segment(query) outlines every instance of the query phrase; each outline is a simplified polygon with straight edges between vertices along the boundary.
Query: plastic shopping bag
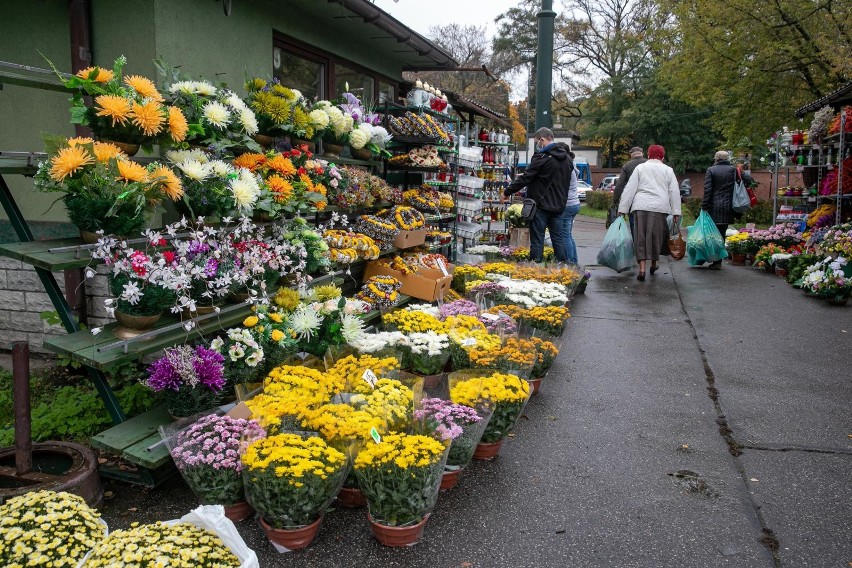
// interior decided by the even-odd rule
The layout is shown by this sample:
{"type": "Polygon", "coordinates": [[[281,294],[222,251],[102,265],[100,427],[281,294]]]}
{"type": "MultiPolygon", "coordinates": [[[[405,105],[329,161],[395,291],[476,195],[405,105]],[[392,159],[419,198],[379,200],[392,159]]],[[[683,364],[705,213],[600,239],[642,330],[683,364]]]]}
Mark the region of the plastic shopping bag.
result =
{"type": "Polygon", "coordinates": [[[633,241],[629,227],[623,216],[619,216],[611,225],[607,231],[606,235],[597,256],[597,262],[602,265],[610,268],[620,273],[630,268],[635,265],[635,257],[633,247],[633,241]]]}
{"type": "Polygon", "coordinates": [[[715,224],[706,211],[702,210],[694,225],[688,227],[686,243],[687,260],[690,266],[696,266],[705,263],[712,263],[727,258],[728,254],[725,248],[724,239],[719,232],[715,224]]]}
{"type": "Polygon", "coordinates": [[[751,208],[751,201],[743,180],[737,175],[735,179],[732,207],[735,212],[740,213],[745,213],[751,208]]]}

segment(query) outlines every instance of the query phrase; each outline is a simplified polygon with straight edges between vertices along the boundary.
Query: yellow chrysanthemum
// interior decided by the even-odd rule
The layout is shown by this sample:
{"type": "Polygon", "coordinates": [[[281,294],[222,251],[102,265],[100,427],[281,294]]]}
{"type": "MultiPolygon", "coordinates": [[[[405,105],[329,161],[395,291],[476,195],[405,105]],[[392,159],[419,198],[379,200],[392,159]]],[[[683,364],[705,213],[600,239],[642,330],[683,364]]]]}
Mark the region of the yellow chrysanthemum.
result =
{"type": "Polygon", "coordinates": [[[293,191],[293,187],[291,183],[280,176],[276,174],[269,177],[266,182],[273,195],[274,200],[279,203],[285,203],[292,197],[293,191]]]}
{"type": "Polygon", "coordinates": [[[111,125],[114,126],[118,123],[123,125],[127,123],[131,112],[131,108],[130,101],[123,97],[115,95],[100,95],[95,98],[96,116],[111,118],[111,125]]]}
{"type": "Polygon", "coordinates": [[[254,315],[248,317],[243,321],[243,325],[248,328],[254,327],[254,326],[258,324],[259,320],[258,316],[254,315]]]}
{"type": "Polygon", "coordinates": [[[96,70],[97,74],[93,79],[95,82],[104,83],[111,81],[114,77],[114,73],[110,70],[104,69],[96,66],[94,67],[89,67],[81,70],[76,73],[76,76],[84,79],[88,79],[92,72],[96,70]]]}
{"type": "Polygon", "coordinates": [[[94,143],[93,139],[89,137],[75,137],[73,138],[69,138],[67,141],[68,146],[71,147],[90,144],[94,143]]]}
{"type": "Polygon", "coordinates": [[[297,170],[290,159],[286,158],[279,154],[278,154],[267,162],[267,166],[283,176],[290,176],[296,173],[297,170]]]}
{"type": "Polygon", "coordinates": [[[259,92],[254,95],[254,99],[251,102],[251,108],[259,114],[268,116],[275,124],[285,124],[291,115],[292,109],[286,100],[270,92],[259,92]]]}
{"type": "Polygon", "coordinates": [[[183,195],[183,189],[181,181],[168,166],[160,165],[151,172],[150,178],[153,182],[155,180],[160,183],[164,193],[173,201],[179,200],[183,195]]]}
{"type": "Polygon", "coordinates": [[[239,156],[233,160],[234,166],[245,168],[253,172],[266,163],[267,159],[263,154],[253,153],[246,153],[239,156]]]}
{"type": "Polygon", "coordinates": [[[131,115],[133,124],[140,128],[146,136],[154,136],[160,132],[165,121],[162,110],[162,105],[156,101],[151,100],[142,104],[134,102],[132,106],[132,111],[131,115]]]}
{"type": "Polygon", "coordinates": [[[127,160],[118,160],[117,165],[119,174],[117,179],[120,181],[131,182],[142,182],[148,180],[148,173],[145,167],[135,162],[127,160]]]}
{"type": "Polygon", "coordinates": [[[254,78],[246,82],[245,86],[246,90],[250,92],[254,91],[258,91],[262,89],[267,85],[267,81],[263,79],[259,78],[254,78]]]}
{"type": "Polygon", "coordinates": [[[75,146],[64,148],[55,156],[51,160],[50,176],[55,181],[61,181],[66,177],[74,174],[79,169],[87,165],[93,164],[94,160],[90,153],[84,148],[80,146],[75,146]]]}
{"type": "Polygon", "coordinates": [[[103,163],[108,161],[113,158],[117,158],[124,155],[121,149],[114,144],[106,142],[93,142],[93,150],[97,161],[103,163]]]}
{"type": "Polygon", "coordinates": [[[163,102],[164,98],[158,91],[154,83],[149,79],[145,77],[137,75],[124,77],[124,83],[135,90],[141,97],[152,99],[158,102],[163,102]]]}
{"type": "Polygon", "coordinates": [[[188,131],[188,124],[184,114],[180,108],[171,105],[168,109],[168,126],[170,135],[173,141],[180,142],[185,139],[188,131]]]}

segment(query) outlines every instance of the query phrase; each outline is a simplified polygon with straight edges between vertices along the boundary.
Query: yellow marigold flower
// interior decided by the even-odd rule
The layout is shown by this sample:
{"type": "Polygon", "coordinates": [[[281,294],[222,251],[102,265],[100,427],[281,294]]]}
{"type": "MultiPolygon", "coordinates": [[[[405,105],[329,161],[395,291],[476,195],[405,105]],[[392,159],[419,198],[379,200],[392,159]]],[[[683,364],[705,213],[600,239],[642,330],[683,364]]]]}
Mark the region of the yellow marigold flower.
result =
{"type": "Polygon", "coordinates": [[[138,94],[144,98],[149,98],[159,102],[163,102],[163,98],[152,81],[145,77],[137,75],[124,77],[124,83],[128,86],[135,90],[138,94]]]}
{"type": "Polygon", "coordinates": [[[131,104],[129,100],[123,97],[115,95],[100,95],[95,98],[96,115],[109,118],[113,127],[118,123],[122,125],[126,124],[130,116],[131,110],[131,104]]]}
{"type": "Polygon", "coordinates": [[[183,195],[183,189],[181,181],[168,166],[160,165],[151,172],[150,179],[158,182],[162,185],[163,192],[173,201],[179,200],[183,195]]]}
{"type": "Polygon", "coordinates": [[[145,167],[129,160],[117,160],[117,165],[119,173],[118,180],[128,182],[143,182],[148,180],[148,172],[145,167]]]}
{"type": "Polygon", "coordinates": [[[279,174],[275,174],[266,179],[266,183],[273,195],[274,200],[279,203],[285,203],[292,197],[294,189],[291,183],[283,178],[279,174]]]}
{"type": "Polygon", "coordinates": [[[135,102],[132,105],[132,111],[131,115],[133,124],[139,127],[146,136],[153,136],[159,133],[165,120],[162,111],[163,107],[158,101],[150,100],[142,104],[135,102]]]}
{"type": "Polygon", "coordinates": [[[125,157],[125,156],[121,149],[114,144],[105,142],[93,142],[93,151],[98,162],[108,162],[111,158],[125,157]]]}
{"type": "Polygon", "coordinates": [[[267,167],[277,172],[283,176],[291,176],[296,173],[297,170],[290,159],[284,157],[280,154],[278,154],[267,162],[267,167]]]}
{"type": "Polygon", "coordinates": [[[245,168],[253,172],[266,163],[267,159],[263,154],[253,153],[246,153],[239,156],[233,160],[233,164],[237,167],[245,168]]]}
{"type": "Polygon", "coordinates": [[[188,132],[188,124],[184,114],[180,108],[173,106],[168,106],[168,127],[171,138],[176,142],[180,142],[184,140],[188,132]]]}
{"type": "Polygon", "coordinates": [[[114,77],[114,73],[110,70],[96,66],[83,69],[74,74],[78,77],[85,79],[89,79],[93,72],[93,71],[97,71],[97,73],[92,80],[99,83],[105,83],[111,81],[114,77]]]}
{"type": "Polygon", "coordinates": [[[51,159],[50,177],[55,181],[62,181],[65,177],[70,176],[77,172],[82,167],[93,164],[94,160],[90,153],[84,147],[78,146],[63,148],[58,154],[51,159]]]}
{"type": "Polygon", "coordinates": [[[253,315],[248,317],[242,322],[244,326],[249,328],[253,327],[258,324],[259,320],[258,316],[253,315]]]}

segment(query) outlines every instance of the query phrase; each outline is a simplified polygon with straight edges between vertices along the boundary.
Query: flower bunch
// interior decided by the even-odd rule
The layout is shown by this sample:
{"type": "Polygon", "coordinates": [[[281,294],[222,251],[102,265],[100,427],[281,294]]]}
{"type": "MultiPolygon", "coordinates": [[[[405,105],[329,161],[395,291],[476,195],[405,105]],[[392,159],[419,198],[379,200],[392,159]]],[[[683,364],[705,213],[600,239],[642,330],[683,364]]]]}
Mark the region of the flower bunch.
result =
{"type": "Polygon", "coordinates": [[[356,298],[370,305],[371,309],[389,308],[395,305],[399,297],[399,290],[403,283],[391,276],[376,275],[371,277],[363,284],[360,292],[356,294],[356,298]]]}
{"type": "Polygon", "coordinates": [[[175,201],[175,206],[178,212],[192,220],[202,217],[211,217],[224,218],[235,212],[247,214],[252,211],[260,193],[258,178],[248,170],[236,167],[229,163],[218,159],[212,159],[202,150],[171,150],[167,152],[167,157],[173,164],[175,171],[183,186],[184,190],[182,198],[175,201]]]}
{"type": "Polygon", "coordinates": [[[280,393],[300,391],[315,394],[327,401],[333,396],[341,392],[345,386],[338,375],[321,372],[317,370],[302,366],[288,365],[283,365],[271,370],[264,383],[265,390],[269,391],[279,387],[280,393]]]}
{"type": "Polygon", "coordinates": [[[347,472],[347,461],[344,453],[330,446],[320,437],[303,438],[294,434],[277,434],[251,443],[242,458],[246,496],[254,509],[274,528],[296,528],[310,524],[323,512],[336,494],[342,484],[347,472]]]}
{"type": "Polygon", "coordinates": [[[482,439],[484,443],[493,443],[499,441],[507,435],[520,416],[529,397],[529,383],[514,375],[499,373],[494,373],[480,377],[465,378],[451,385],[450,397],[453,402],[474,408],[481,404],[486,404],[490,406],[493,413],[482,439]]]}
{"type": "Polygon", "coordinates": [[[468,247],[465,252],[469,254],[478,255],[498,255],[500,252],[500,247],[493,245],[477,245],[472,247],[468,247]]]}
{"type": "Polygon", "coordinates": [[[746,254],[750,252],[753,246],[749,232],[738,232],[735,234],[725,238],[725,246],[729,253],[734,254],[746,254]]]}
{"type": "Polygon", "coordinates": [[[400,361],[392,357],[380,358],[366,354],[358,356],[350,355],[336,361],[332,367],[328,369],[328,373],[336,375],[338,380],[345,385],[344,389],[348,392],[369,393],[376,387],[365,378],[367,370],[371,371],[378,378],[394,376],[400,368],[400,361]]]}
{"type": "Polygon", "coordinates": [[[257,421],[232,418],[226,415],[213,414],[204,417],[177,433],[174,438],[168,441],[170,452],[179,471],[202,504],[214,504],[231,505],[244,500],[242,472],[242,465],[239,452],[251,441],[264,437],[266,433],[259,425],[257,421]]]}
{"type": "Polygon", "coordinates": [[[472,366],[482,368],[495,369],[505,372],[511,371],[526,377],[530,376],[537,358],[537,351],[535,346],[531,341],[514,338],[509,338],[504,345],[489,349],[483,347],[471,350],[469,355],[472,366]]]}
{"type": "Polygon", "coordinates": [[[349,136],[355,127],[355,118],[349,110],[353,110],[353,107],[342,107],[329,101],[323,100],[317,102],[312,105],[312,114],[315,112],[325,114],[324,120],[327,121],[327,126],[323,133],[323,137],[327,142],[340,145],[346,145],[349,141],[349,136]]]}
{"type": "Polygon", "coordinates": [[[445,459],[446,445],[429,436],[401,434],[389,434],[376,444],[368,444],[356,457],[354,468],[361,488],[368,500],[370,515],[375,522],[391,526],[405,526],[420,522],[433,508],[436,502],[445,459]]]}
{"type": "Polygon", "coordinates": [[[500,304],[488,309],[485,313],[497,315],[504,314],[516,321],[522,321],[528,312],[528,310],[519,306],[511,304],[500,304]]]}
{"type": "Polygon", "coordinates": [[[818,249],[822,254],[834,256],[842,256],[846,258],[852,258],[852,225],[846,224],[831,228],[821,235],[821,239],[819,243],[818,249]]]}
{"type": "Polygon", "coordinates": [[[397,347],[407,344],[407,336],[400,332],[395,331],[391,332],[382,332],[366,334],[349,344],[360,353],[365,354],[373,354],[377,356],[383,352],[388,352],[390,349],[395,351],[397,347]]]}
{"type": "Polygon", "coordinates": [[[310,151],[295,148],[288,151],[280,152],[271,151],[265,154],[249,153],[243,154],[233,160],[235,166],[244,168],[260,176],[262,180],[261,192],[255,208],[274,217],[284,214],[292,215],[313,210],[323,211],[328,203],[328,184],[333,179],[327,175],[327,162],[315,159],[310,151]]]}
{"type": "Polygon", "coordinates": [[[823,298],[835,298],[840,299],[849,297],[852,290],[852,266],[848,264],[848,259],[842,256],[827,257],[806,269],[802,281],[803,287],[823,298]]]}
{"type": "Polygon", "coordinates": [[[373,428],[380,433],[387,432],[387,425],[382,417],[370,412],[365,408],[358,408],[349,404],[333,404],[329,403],[305,411],[302,423],[303,427],[318,433],[327,441],[330,446],[343,451],[352,443],[363,444],[370,440],[370,433],[373,428]]]}
{"type": "Polygon", "coordinates": [[[440,316],[442,319],[446,319],[451,316],[464,315],[475,317],[479,315],[479,307],[472,301],[462,299],[440,305],[440,316]]]}
{"type": "Polygon", "coordinates": [[[480,280],[484,280],[485,276],[485,272],[481,268],[471,265],[460,265],[462,266],[457,266],[453,274],[452,288],[460,293],[464,293],[466,290],[466,283],[469,281],[480,280]]]}
{"type": "Polygon", "coordinates": [[[40,490],[13,497],[0,506],[0,565],[7,567],[73,568],[106,535],[107,527],[100,519],[100,514],[86,504],[82,497],[69,493],[40,490]]]}
{"type": "Polygon", "coordinates": [[[186,345],[165,349],[165,355],[148,366],[148,377],[144,384],[156,392],[164,392],[167,396],[167,405],[171,414],[178,416],[188,416],[215,405],[226,383],[224,375],[224,358],[220,353],[200,345],[194,348],[186,345]]]}
{"type": "Polygon", "coordinates": [[[479,317],[480,321],[485,325],[486,329],[489,333],[504,336],[516,334],[518,330],[518,325],[517,321],[505,313],[501,313],[498,309],[497,313],[483,312],[479,317]]]}
{"type": "Polygon", "coordinates": [[[570,316],[569,309],[561,306],[549,306],[545,307],[535,306],[525,311],[523,315],[523,322],[538,330],[548,333],[554,336],[561,336],[565,323],[570,316]]]}
{"type": "Polygon", "coordinates": [[[567,287],[571,286],[580,281],[583,275],[577,268],[573,267],[558,267],[560,268],[539,266],[515,266],[514,270],[511,275],[514,279],[523,280],[535,280],[547,283],[555,283],[567,287]]]}
{"type": "Polygon", "coordinates": [[[241,564],[240,560],[213,531],[188,523],[169,524],[159,521],[153,524],[141,525],[133,523],[130,529],[117,530],[97,544],[80,568],[108,567],[115,568],[146,566],[166,566],[178,568],[221,568],[228,567],[239,568],[241,564]]]}
{"type": "Polygon", "coordinates": [[[504,262],[491,262],[480,265],[480,268],[487,274],[491,273],[494,274],[500,274],[506,276],[512,276],[517,269],[516,265],[504,262]]]}
{"type": "Polygon", "coordinates": [[[523,228],[529,226],[529,222],[522,214],[523,205],[520,202],[509,205],[506,211],[506,219],[512,228],[523,228]]]}
{"type": "Polygon", "coordinates": [[[302,94],[297,90],[285,87],[279,83],[277,78],[270,82],[260,78],[254,78],[246,81],[245,88],[248,93],[246,100],[248,106],[256,113],[259,133],[268,136],[278,136],[289,135],[293,137],[308,140],[312,139],[322,132],[328,124],[328,119],[320,114],[315,114],[311,112],[302,94]]]}
{"type": "Polygon", "coordinates": [[[439,333],[431,331],[409,333],[406,348],[408,355],[408,367],[412,372],[424,375],[434,375],[440,372],[446,364],[450,355],[450,342],[447,333],[439,333]]]}
{"type": "Polygon", "coordinates": [[[762,246],[766,244],[773,243],[783,247],[788,247],[803,242],[803,238],[799,223],[781,223],[764,230],[756,230],[751,232],[751,239],[756,242],[758,246],[762,246]]]}
{"type": "Polygon", "coordinates": [[[183,141],[187,136],[189,129],[186,117],[179,107],[166,105],[163,97],[150,79],[137,75],[123,76],[123,68],[127,61],[122,55],[114,63],[112,70],[96,67],[90,67],[63,81],[66,87],[75,91],[71,101],[71,123],[90,127],[99,138],[123,143],[152,145],[158,141],[169,144],[183,141]],[[92,107],[86,104],[86,95],[93,98],[92,107]]]}
{"type": "Polygon", "coordinates": [[[761,247],[755,255],[755,264],[757,267],[764,268],[768,265],[772,265],[772,259],[773,255],[786,253],[787,249],[773,243],[771,243],[761,247]]]}
{"type": "Polygon", "coordinates": [[[348,300],[340,297],[339,299],[303,305],[296,309],[290,316],[289,323],[290,327],[296,335],[300,349],[318,357],[324,356],[329,347],[342,345],[356,341],[364,334],[364,320],[359,316],[369,310],[369,306],[359,299],[348,300]]]}
{"type": "Polygon", "coordinates": [[[558,354],[558,348],[551,342],[539,337],[532,337],[528,340],[535,346],[537,355],[535,364],[531,374],[532,378],[543,378],[550,369],[558,354]]]}
{"type": "Polygon", "coordinates": [[[505,290],[502,297],[509,302],[517,304],[530,309],[535,306],[563,306],[568,301],[565,286],[555,283],[545,283],[532,280],[525,280],[503,279],[498,282],[505,290]]]}
{"type": "Polygon", "coordinates": [[[263,362],[265,358],[265,353],[261,341],[250,328],[231,328],[221,337],[214,338],[210,343],[210,349],[222,354],[225,362],[226,375],[235,383],[253,382],[261,371],[263,362]]]}
{"type": "Polygon", "coordinates": [[[387,328],[408,334],[413,333],[422,333],[431,332],[445,335],[448,330],[447,325],[436,317],[424,312],[405,309],[399,309],[382,316],[382,320],[387,328]]]}
{"type": "Polygon", "coordinates": [[[481,417],[471,408],[438,398],[424,398],[420,403],[419,407],[414,413],[414,420],[418,422],[418,426],[422,433],[434,433],[437,439],[443,442],[451,442],[462,435],[464,426],[481,422],[481,417]]]}
{"type": "Polygon", "coordinates": [[[272,241],[276,243],[289,244],[293,251],[292,261],[298,271],[310,275],[326,271],[330,268],[328,256],[328,246],[320,233],[312,228],[305,219],[298,217],[283,223],[274,225],[272,231],[272,241]]]}
{"type": "Polygon", "coordinates": [[[366,394],[353,397],[351,403],[359,406],[363,403],[362,408],[371,415],[381,420],[386,426],[386,431],[405,431],[409,425],[414,397],[413,391],[398,380],[394,379],[382,378],[376,382],[375,388],[370,389],[366,394]]]}

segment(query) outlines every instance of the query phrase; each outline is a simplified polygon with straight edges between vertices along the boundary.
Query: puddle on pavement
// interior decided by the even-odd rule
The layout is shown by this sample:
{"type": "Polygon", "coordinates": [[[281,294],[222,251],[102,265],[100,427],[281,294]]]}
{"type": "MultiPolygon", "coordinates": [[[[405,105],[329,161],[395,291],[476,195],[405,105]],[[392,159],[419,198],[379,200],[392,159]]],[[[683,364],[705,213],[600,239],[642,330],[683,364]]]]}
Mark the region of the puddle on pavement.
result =
{"type": "Polygon", "coordinates": [[[720,492],[711,486],[701,475],[696,472],[688,470],[679,470],[675,472],[667,474],[673,478],[674,483],[682,488],[686,493],[711,498],[716,498],[720,496],[720,492]]]}

